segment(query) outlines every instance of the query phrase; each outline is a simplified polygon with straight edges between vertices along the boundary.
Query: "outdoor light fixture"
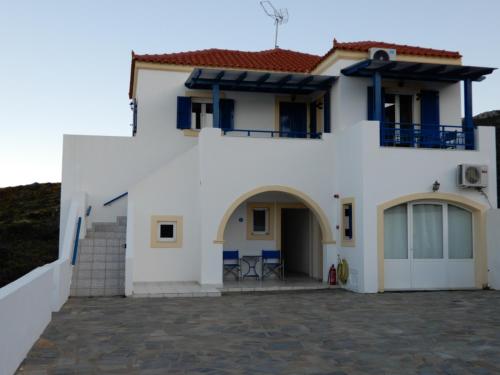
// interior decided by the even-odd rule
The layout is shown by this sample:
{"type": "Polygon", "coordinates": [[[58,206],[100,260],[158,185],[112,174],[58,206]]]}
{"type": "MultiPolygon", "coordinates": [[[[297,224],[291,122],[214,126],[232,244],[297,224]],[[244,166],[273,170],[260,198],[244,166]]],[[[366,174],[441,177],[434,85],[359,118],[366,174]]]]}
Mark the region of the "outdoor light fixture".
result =
{"type": "Polygon", "coordinates": [[[436,180],[433,184],[432,186],[432,190],[433,192],[437,192],[438,191],[440,187],[440,183],[436,180]]]}

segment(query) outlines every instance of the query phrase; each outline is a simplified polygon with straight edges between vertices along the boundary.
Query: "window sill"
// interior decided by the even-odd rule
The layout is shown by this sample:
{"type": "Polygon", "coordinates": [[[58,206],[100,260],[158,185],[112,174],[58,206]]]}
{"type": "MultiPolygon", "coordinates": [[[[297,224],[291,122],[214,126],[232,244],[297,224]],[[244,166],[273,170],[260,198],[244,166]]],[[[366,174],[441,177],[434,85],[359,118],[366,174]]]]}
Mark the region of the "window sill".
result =
{"type": "Polygon", "coordinates": [[[184,136],[193,137],[198,137],[199,135],[200,130],[194,129],[183,129],[183,132],[184,136]]]}

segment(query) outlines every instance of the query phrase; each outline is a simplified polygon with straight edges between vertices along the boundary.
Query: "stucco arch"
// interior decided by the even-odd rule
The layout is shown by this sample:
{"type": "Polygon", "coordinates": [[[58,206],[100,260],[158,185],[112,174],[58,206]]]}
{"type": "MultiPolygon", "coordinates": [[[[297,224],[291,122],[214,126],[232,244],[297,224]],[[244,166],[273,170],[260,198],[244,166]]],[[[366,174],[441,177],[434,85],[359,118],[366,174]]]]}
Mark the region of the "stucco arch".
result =
{"type": "Polygon", "coordinates": [[[427,192],[429,193],[416,193],[403,196],[387,201],[377,206],[377,244],[378,266],[378,288],[379,292],[384,292],[384,212],[385,210],[398,205],[418,201],[434,201],[445,202],[463,207],[471,211],[473,216],[474,229],[474,249],[475,287],[482,288],[487,282],[487,259],[486,242],[485,219],[487,207],[475,201],[460,195],[449,193],[427,192]]]}
{"type": "Polygon", "coordinates": [[[224,232],[227,224],[231,216],[238,206],[239,206],[248,199],[258,194],[268,192],[280,192],[287,193],[294,196],[302,201],[315,215],[319,223],[321,229],[323,240],[322,239],[323,244],[333,244],[335,243],[329,221],[326,215],[320,206],[306,194],[296,189],[285,186],[277,185],[269,185],[256,188],[242,195],[233,202],[226,210],[219,224],[216,238],[213,242],[218,243],[224,243],[224,232]]]}

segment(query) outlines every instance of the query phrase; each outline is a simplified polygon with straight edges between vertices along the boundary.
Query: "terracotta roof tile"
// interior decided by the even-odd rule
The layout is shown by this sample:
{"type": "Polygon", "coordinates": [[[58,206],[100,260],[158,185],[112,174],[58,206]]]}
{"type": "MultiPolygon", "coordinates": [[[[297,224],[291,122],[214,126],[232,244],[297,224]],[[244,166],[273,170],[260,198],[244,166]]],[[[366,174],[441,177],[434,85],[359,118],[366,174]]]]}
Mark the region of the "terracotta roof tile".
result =
{"type": "Polygon", "coordinates": [[[460,53],[455,51],[442,50],[406,45],[391,43],[375,41],[342,42],[339,42],[334,38],[333,46],[311,70],[313,69],[337,50],[357,51],[362,52],[368,52],[370,48],[377,47],[383,48],[396,49],[398,54],[444,58],[455,58],[457,59],[462,57],[460,53]]]}
{"type": "Polygon", "coordinates": [[[277,48],[276,49],[253,52],[233,50],[215,49],[210,49],[194,51],[176,53],[152,55],[141,55],[133,54],[133,60],[145,62],[193,66],[220,67],[224,67],[242,69],[250,69],[280,71],[306,73],[313,66],[321,60],[320,56],[277,48]]]}
{"type": "Polygon", "coordinates": [[[396,49],[398,54],[421,56],[449,58],[461,58],[460,52],[450,51],[373,41],[347,42],[342,43],[334,40],[334,46],[323,56],[310,54],[278,48],[269,50],[251,52],[246,51],[219,49],[211,49],[165,54],[143,55],[132,53],[131,79],[129,95],[132,95],[135,62],[145,62],[177,65],[245,69],[250,69],[287,72],[306,73],[310,72],[329,56],[337,50],[342,50],[368,52],[371,47],[391,48],[396,49]]]}

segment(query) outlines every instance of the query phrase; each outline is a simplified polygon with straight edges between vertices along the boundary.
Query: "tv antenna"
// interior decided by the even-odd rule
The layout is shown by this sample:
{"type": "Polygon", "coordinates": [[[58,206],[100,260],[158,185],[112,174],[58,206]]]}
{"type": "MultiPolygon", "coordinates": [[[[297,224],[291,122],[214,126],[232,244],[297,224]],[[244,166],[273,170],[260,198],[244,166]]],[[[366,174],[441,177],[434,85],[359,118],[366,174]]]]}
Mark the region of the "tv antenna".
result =
{"type": "Polygon", "coordinates": [[[282,9],[276,9],[270,1],[266,0],[267,1],[260,1],[260,4],[266,14],[270,17],[274,19],[275,29],[275,39],[274,44],[275,44],[274,48],[278,48],[277,39],[278,41],[278,32],[279,26],[287,23],[289,18],[288,14],[288,10],[286,8],[282,9]]]}

